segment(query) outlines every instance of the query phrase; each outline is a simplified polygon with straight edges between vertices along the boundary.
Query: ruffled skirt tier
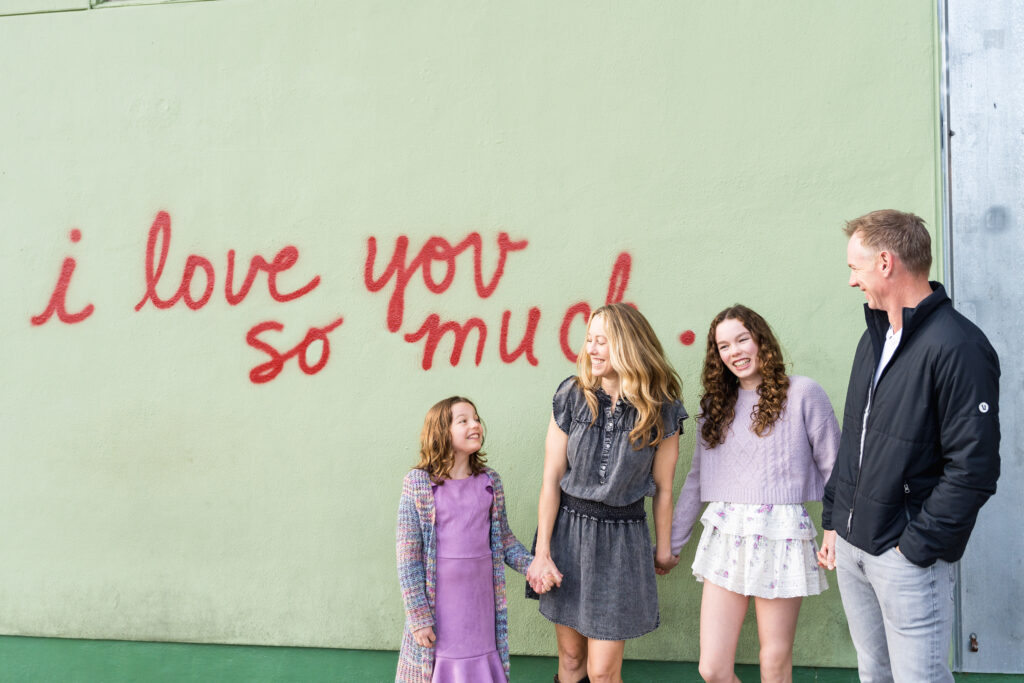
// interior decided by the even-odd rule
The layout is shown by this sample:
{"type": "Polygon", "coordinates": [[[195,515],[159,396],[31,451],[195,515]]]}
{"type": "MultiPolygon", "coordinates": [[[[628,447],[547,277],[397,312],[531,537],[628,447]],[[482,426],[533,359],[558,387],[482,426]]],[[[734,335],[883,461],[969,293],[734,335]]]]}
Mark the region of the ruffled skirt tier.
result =
{"type": "Polygon", "coordinates": [[[711,502],[700,519],[704,527],[691,570],[698,581],[707,581],[738,594],[766,598],[789,598],[820,594],[828,587],[824,572],[817,564],[816,530],[803,504],[766,505],[711,502]]]}

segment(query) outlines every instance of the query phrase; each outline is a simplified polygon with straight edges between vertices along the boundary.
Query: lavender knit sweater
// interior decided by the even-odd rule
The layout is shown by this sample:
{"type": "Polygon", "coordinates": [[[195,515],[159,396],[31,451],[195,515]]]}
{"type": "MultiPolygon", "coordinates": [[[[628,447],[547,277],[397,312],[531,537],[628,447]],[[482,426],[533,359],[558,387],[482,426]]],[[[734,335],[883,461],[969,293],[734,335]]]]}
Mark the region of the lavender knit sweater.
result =
{"type": "Polygon", "coordinates": [[[791,376],[784,410],[768,435],[759,438],[750,428],[750,414],[757,404],[757,390],[739,390],[733,423],[727,431],[725,442],[709,450],[699,435],[702,419],[698,419],[697,442],[691,467],[677,501],[672,524],[672,552],[677,555],[689,539],[703,503],[714,501],[763,504],[791,504],[820,499],[836,458],[840,432],[830,400],[821,386],[807,377],[791,376]]]}

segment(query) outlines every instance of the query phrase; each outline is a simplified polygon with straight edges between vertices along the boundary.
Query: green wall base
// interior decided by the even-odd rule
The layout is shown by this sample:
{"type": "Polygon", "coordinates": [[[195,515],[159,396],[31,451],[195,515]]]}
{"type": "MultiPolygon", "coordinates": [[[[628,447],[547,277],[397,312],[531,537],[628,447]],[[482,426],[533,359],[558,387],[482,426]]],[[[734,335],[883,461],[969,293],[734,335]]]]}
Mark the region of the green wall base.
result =
{"type": "MultiPolygon", "coordinates": [[[[334,681],[387,682],[393,681],[397,652],[354,650],[86,640],[0,636],[0,680],[6,683],[181,682],[293,682],[310,683],[334,681]]],[[[687,662],[626,661],[623,673],[625,681],[648,683],[700,681],[696,664],[687,662]]],[[[556,669],[554,658],[513,656],[513,681],[550,681],[556,669]]],[[[800,668],[794,674],[794,683],[857,683],[856,672],[848,669],[800,668]]],[[[955,680],[965,683],[990,683],[1024,680],[1024,676],[975,674],[958,674],[955,680]]],[[[755,681],[759,679],[757,666],[740,665],[736,673],[744,680],[755,681]]]]}

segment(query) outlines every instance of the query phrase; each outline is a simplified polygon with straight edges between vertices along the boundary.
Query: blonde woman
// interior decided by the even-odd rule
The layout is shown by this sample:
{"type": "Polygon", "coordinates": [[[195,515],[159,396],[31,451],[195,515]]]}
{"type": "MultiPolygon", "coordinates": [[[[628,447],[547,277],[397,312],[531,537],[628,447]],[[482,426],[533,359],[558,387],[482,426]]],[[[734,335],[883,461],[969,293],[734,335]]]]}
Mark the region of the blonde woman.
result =
{"type": "Polygon", "coordinates": [[[555,392],[545,446],[545,460],[539,505],[535,557],[526,576],[533,587],[542,591],[553,581],[557,586],[540,596],[540,612],[555,625],[559,658],[558,683],[620,681],[624,641],[651,632],[660,624],[655,576],[671,570],[672,485],[678,453],[678,434],[687,415],[680,400],[681,385],[647,319],[627,304],[611,304],[595,310],[588,321],[587,338],[577,357],[578,374],[563,381],[555,392]],[[644,497],[652,496],[657,545],[652,547],[644,506],[644,497]]]}

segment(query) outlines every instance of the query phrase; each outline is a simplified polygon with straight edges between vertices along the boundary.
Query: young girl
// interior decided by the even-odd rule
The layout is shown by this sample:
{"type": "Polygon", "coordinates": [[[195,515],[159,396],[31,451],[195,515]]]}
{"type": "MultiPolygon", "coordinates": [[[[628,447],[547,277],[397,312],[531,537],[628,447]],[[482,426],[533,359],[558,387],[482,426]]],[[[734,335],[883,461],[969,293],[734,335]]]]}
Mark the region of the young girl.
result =
{"type": "Polygon", "coordinates": [[[759,314],[739,304],[717,314],[708,334],[697,442],[692,465],[678,500],[673,518],[672,551],[676,557],[689,538],[702,502],[710,502],[701,518],[704,527],[691,570],[703,585],[700,621],[700,673],[706,682],[739,681],[734,673],[735,649],[751,595],[754,599],[760,645],[761,681],[791,681],[792,651],[798,614],[803,596],[817,594],[828,587],[822,570],[817,566],[815,530],[803,503],[808,500],[820,500],[836,456],[840,429],[825,391],[810,378],[785,375],[782,352],[771,329],[759,314]]]}
{"type": "Polygon", "coordinates": [[[681,384],[648,321],[633,306],[613,303],[595,310],[588,321],[587,338],[577,358],[578,375],[565,379],[555,392],[545,445],[545,458],[538,512],[536,558],[527,575],[532,587],[547,588],[552,580],[559,586],[540,596],[540,612],[555,625],[559,662],[557,682],[574,683],[585,680],[620,682],[625,640],[649,633],[660,624],[655,573],[666,574],[671,555],[672,484],[678,453],[678,436],[686,413],[680,400],[681,384]],[[656,544],[652,549],[644,505],[646,496],[652,496],[656,544]]]}
{"type": "Polygon", "coordinates": [[[436,403],[427,413],[421,434],[420,461],[405,477],[398,515],[397,550],[399,578],[406,610],[406,620],[396,676],[396,682],[419,683],[458,681],[505,683],[508,679],[507,607],[503,563],[524,574],[533,558],[508,527],[502,486],[498,473],[484,465],[484,427],[471,400],[456,396],[436,403]]]}

